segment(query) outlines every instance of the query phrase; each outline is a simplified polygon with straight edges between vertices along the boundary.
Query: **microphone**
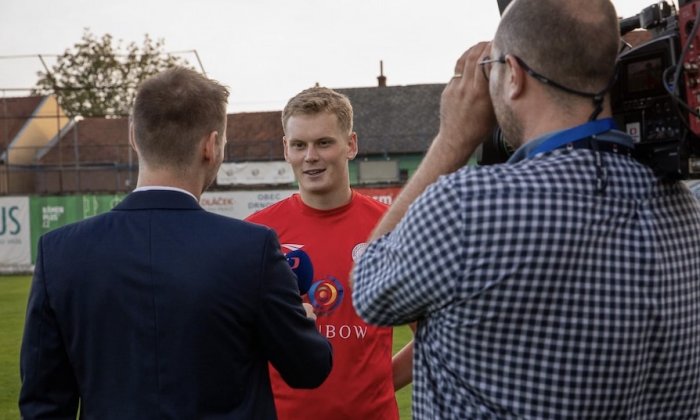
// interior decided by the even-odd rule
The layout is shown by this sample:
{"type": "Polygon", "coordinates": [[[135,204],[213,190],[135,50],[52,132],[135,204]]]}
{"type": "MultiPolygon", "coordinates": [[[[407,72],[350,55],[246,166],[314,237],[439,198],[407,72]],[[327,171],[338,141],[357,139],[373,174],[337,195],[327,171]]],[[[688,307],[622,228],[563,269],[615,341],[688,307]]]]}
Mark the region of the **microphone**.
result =
{"type": "Polygon", "coordinates": [[[300,249],[296,249],[287,253],[286,256],[287,262],[297,278],[300,294],[305,295],[310,288],[313,280],[313,267],[310,258],[306,252],[300,249]]]}

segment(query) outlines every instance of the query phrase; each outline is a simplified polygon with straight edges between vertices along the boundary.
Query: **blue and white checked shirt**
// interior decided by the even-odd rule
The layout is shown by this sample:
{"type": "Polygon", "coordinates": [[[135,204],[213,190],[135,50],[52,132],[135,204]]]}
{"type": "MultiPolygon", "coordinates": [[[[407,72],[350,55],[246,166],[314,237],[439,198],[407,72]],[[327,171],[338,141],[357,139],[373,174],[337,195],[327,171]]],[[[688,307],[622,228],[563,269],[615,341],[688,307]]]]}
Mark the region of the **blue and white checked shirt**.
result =
{"type": "Polygon", "coordinates": [[[394,231],[371,244],[355,268],[353,299],[357,311],[369,324],[398,325],[418,320],[414,359],[413,415],[417,419],[454,419],[493,418],[700,419],[700,208],[683,183],[659,183],[648,168],[625,155],[601,152],[608,183],[604,195],[596,194],[596,170],[593,151],[585,149],[559,149],[511,164],[464,169],[441,178],[416,201],[394,231]]]}

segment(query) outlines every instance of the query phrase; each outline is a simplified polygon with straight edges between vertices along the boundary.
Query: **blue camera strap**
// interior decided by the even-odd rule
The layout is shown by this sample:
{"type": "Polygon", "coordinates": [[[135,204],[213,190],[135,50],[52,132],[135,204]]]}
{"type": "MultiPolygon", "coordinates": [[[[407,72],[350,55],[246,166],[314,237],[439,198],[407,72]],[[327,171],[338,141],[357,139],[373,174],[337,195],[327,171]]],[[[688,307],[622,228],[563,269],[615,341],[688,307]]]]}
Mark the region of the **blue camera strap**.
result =
{"type": "Polygon", "coordinates": [[[597,119],[572,128],[552,133],[541,137],[520,147],[507,162],[513,163],[564,147],[571,149],[585,148],[592,150],[595,154],[595,161],[597,176],[596,189],[600,195],[604,193],[607,185],[607,176],[604,166],[601,151],[621,153],[631,156],[634,148],[632,138],[621,132],[615,130],[616,126],[613,118],[597,119]]]}
{"type": "MultiPolygon", "coordinates": [[[[604,119],[596,120],[556,133],[532,149],[528,151],[527,156],[529,158],[541,153],[548,152],[578,141],[586,139],[611,130],[616,128],[613,118],[606,118],[604,119]]],[[[606,140],[598,139],[601,142],[606,140]]]]}
{"type": "Polygon", "coordinates": [[[615,131],[616,126],[613,118],[607,118],[596,120],[568,129],[549,134],[526,144],[517,149],[508,161],[508,163],[514,163],[527,158],[531,158],[539,154],[549,152],[563,147],[574,148],[586,148],[595,150],[612,151],[616,151],[620,149],[631,152],[633,148],[633,142],[630,137],[619,132],[615,131]],[[607,132],[618,133],[622,135],[600,135],[607,132]]]}

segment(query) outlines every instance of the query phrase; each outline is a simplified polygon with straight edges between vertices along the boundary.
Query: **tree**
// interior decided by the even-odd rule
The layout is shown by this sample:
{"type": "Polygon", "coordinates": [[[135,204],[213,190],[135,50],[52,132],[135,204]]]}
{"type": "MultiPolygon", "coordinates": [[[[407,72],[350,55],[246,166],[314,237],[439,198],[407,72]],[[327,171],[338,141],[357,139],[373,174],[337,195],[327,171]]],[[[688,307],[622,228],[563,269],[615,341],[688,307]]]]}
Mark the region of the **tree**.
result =
{"type": "Polygon", "coordinates": [[[164,41],[161,39],[154,41],[146,34],[141,48],[131,41],[122,53],[122,40],[114,44],[111,34],[105,34],[99,39],[86,28],[80,41],[60,55],[50,71],[38,72],[39,79],[33,94],[56,94],[61,106],[69,116],[112,116],[127,115],[134,99],[138,84],[145,79],[166,69],[177,65],[191,68],[187,60],[174,56],[163,51],[164,41]]]}

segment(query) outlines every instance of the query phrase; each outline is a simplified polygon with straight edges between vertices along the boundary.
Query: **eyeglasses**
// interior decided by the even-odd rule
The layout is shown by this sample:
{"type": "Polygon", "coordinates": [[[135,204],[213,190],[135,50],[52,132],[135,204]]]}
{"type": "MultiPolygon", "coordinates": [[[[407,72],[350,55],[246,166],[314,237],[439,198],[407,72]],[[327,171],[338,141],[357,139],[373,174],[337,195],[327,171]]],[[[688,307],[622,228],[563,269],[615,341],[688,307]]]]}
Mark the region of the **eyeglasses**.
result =
{"type": "Polygon", "coordinates": [[[535,71],[524,62],[520,57],[512,55],[514,58],[525,71],[529,75],[533,78],[544,84],[551,85],[565,90],[569,90],[569,89],[557,83],[535,71]]]}
{"type": "Polygon", "coordinates": [[[506,62],[504,54],[499,57],[492,60],[489,56],[485,56],[485,58],[477,63],[480,66],[485,79],[488,81],[492,66],[493,63],[500,63],[502,64],[506,62]]]}
{"type": "MultiPolygon", "coordinates": [[[[529,66],[519,57],[511,54],[511,55],[525,71],[530,76],[541,83],[557,88],[566,92],[585,97],[596,98],[604,93],[608,88],[599,93],[591,93],[583,92],[569,88],[558,83],[535,71],[529,66]]],[[[482,72],[487,81],[488,80],[491,69],[493,63],[500,63],[502,64],[506,62],[505,54],[498,57],[500,58],[492,59],[487,56],[482,60],[477,63],[482,67],[482,72]]]]}
{"type": "MultiPolygon", "coordinates": [[[[477,63],[481,66],[482,72],[486,80],[489,80],[489,77],[493,63],[499,63],[504,64],[506,61],[506,55],[504,54],[497,58],[493,59],[487,56],[482,60],[477,63]]],[[[535,71],[525,63],[522,59],[515,55],[511,55],[519,64],[525,70],[527,74],[539,81],[545,84],[550,84],[557,85],[554,83],[546,77],[540,74],[535,71]]]]}

